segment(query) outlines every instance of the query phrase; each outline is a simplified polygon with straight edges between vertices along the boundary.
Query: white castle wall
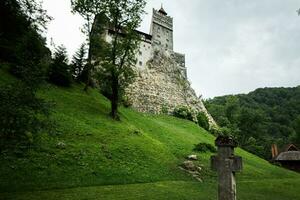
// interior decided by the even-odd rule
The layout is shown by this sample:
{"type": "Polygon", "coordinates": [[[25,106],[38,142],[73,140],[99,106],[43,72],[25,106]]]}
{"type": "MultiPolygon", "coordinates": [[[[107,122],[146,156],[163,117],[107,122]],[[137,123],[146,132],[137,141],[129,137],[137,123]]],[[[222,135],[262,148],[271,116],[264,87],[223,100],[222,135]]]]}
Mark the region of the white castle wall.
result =
{"type": "MultiPolygon", "coordinates": [[[[185,62],[185,55],[173,51],[173,18],[167,15],[163,9],[163,12],[153,9],[152,24],[151,22],[150,34],[143,33],[138,31],[141,37],[141,42],[136,54],[137,63],[135,69],[138,75],[134,83],[129,86],[126,90],[126,95],[130,104],[137,110],[142,112],[161,113],[163,108],[170,113],[178,106],[188,106],[197,112],[201,111],[205,113],[209,120],[211,125],[215,125],[215,122],[207,111],[201,99],[197,97],[194,91],[190,86],[187,77],[185,62]]],[[[112,38],[107,32],[106,37],[106,41],[111,42],[112,38]]]]}

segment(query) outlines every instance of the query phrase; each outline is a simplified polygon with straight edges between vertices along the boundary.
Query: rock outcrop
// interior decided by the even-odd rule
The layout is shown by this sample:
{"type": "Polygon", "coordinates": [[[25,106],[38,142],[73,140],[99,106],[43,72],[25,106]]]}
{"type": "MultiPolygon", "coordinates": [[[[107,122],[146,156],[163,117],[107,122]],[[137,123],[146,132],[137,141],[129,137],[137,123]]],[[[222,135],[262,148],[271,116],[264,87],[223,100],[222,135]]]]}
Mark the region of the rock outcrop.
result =
{"type": "Polygon", "coordinates": [[[206,109],[200,97],[197,97],[195,92],[191,87],[182,70],[182,63],[178,62],[177,55],[172,51],[163,51],[155,50],[151,59],[147,63],[146,67],[136,69],[137,75],[135,82],[128,87],[126,91],[127,100],[132,107],[141,112],[147,112],[156,114],[163,113],[172,113],[175,107],[180,106],[187,106],[198,112],[204,112],[208,118],[211,126],[216,124],[213,119],[206,109]]]}

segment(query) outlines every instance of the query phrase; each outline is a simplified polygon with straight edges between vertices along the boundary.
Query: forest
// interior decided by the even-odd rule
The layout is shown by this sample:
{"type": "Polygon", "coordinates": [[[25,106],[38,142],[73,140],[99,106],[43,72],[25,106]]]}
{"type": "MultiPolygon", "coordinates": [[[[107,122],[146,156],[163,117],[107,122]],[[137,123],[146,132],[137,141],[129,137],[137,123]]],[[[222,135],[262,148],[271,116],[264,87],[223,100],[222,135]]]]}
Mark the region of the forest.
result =
{"type": "Polygon", "coordinates": [[[298,145],[300,144],[300,86],[292,88],[261,88],[247,94],[229,95],[212,98],[205,101],[205,106],[221,128],[223,132],[233,135],[238,141],[241,147],[257,155],[266,159],[271,159],[271,153],[270,149],[272,144],[278,144],[279,149],[290,143],[298,145]]]}

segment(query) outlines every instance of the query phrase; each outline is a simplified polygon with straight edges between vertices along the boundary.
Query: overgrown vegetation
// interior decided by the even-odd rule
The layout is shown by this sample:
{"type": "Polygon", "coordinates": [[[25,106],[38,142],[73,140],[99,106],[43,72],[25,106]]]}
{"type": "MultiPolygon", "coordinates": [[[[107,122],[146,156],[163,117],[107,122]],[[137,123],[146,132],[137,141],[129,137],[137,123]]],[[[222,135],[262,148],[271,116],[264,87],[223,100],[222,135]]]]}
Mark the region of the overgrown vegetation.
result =
{"type": "Polygon", "coordinates": [[[183,119],[188,119],[186,120],[192,121],[198,124],[198,125],[206,130],[209,130],[210,128],[209,122],[207,116],[202,112],[198,112],[190,107],[188,106],[177,106],[173,111],[173,116],[183,119]]]}
{"type": "Polygon", "coordinates": [[[179,106],[175,108],[173,112],[173,115],[176,117],[189,120],[191,121],[195,121],[193,115],[195,114],[193,114],[194,112],[190,107],[186,106],[179,106]]]}
{"type": "Polygon", "coordinates": [[[268,88],[258,89],[246,95],[232,95],[212,98],[205,102],[206,107],[218,124],[226,131],[231,133],[238,141],[240,146],[255,154],[267,159],[271,156],[270,152],[271,144],[275,143],[282,147],[283,146],[289,143],[295,143],[296,145],[300,145],[300,86],[293,88],[268,88]]]}
{"type": "Polygon", "coordinates": [[[13,147],[20,143],[29,144],[33,142],[34,135],[40,130],[44,118],[48,116],[50,107],[48,103],[36,95],[38,90],[46,80],[47,72],[51,57],[50,51],[45,45],[45,39],[38,33],[43,29],[50,18],[36,1],[18,0],[4,0],[0,2],[0,16],[1,28],[0,33],[0,64],[1,68],[7,68],[18,80],[13,83],[2,84],[0,88],[0,140],[0,150],[13,147]]]}
{"type": "MultiPolygon", "coordinates": [[[[0,156],[0,197],[7,200],[24,199],[43,199],[47,200],[60,198],[73,199],[122,199],[126,198],[134,200],[145,199],[172,199],[176,200],[189,199],[216,199],[217,190],[216,173],[210,170],[210,160],[211,152],[192,151],[198,143],[214,144],[214,137],[203,129],[193,122],[165,115],[154,115],[139,113],[127,108],[120,107],[121,122],[114,121],[107,114],[110,109],[110,102],[95,89],[90,89],[88,93],[83,92],[81,84],[74,84],[70,87],[59,87],[52,85],[45,86],[38,94],[39,97],[56,104],[50,117],[57,125],[52,132],[42,132],[36,135],[34,146],[20,156],[18,152],[10,151],[1,151],[0,156]],[[178,168],[190,153],[196,154],[198,158],[197,162],[202,168],[201,176],[203,183],[197,182],[189,175],[178,168]]],[[[299,195],[298,186],[300,182],[300,178],[298,174],[272,165],[264,160],[237,148],[236,154],[243,157],[244,167],[243,171],[237,174],[237,195],[240,200],[257,199],[263,196],[266,200],[282,200],[297,199],[299,195]],[[266,196],[266,190],[271,194],[266,196]],[[249,189],[249,183],[251,187],[251,193],[249,189]]],[[[12,81],[4,71],[0,70],[1,80],[12,81]]]]}
{"type": "Polygon", "coordinates": [[[197,144],[196,144],[193,150],[195,151],[204,152],[210,152],[214,153],[216,152],[216,148],[211,144],[207,143],[199,143],[197,144]]]}

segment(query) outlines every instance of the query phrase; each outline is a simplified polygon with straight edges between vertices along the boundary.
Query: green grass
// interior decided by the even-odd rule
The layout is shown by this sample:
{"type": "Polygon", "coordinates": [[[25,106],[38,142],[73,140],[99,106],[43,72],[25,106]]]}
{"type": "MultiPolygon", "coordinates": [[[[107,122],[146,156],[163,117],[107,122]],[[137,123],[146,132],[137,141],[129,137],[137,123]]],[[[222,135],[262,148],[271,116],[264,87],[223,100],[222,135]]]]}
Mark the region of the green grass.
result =
{"type": "MultiPolygon", "coordinates": [[[[0,153],[0,199],[109,199],[206,199],[216,199],[217,189],[216,174],[210,170],[209,161],[211,154],[193,152],[194,145],[201,142],[214,144],[214,137],[194,123],[168,116],[144,114],[125,108],[120,108],[121,122],[114,121],[108,116],[109,110],[109,102],[95,90],[84,93],[81,85],[75,85],[70,88],[64,88],[48,85],[42,89],[38,95],[56,104],[50,119],[53,125],[50,131],[40,133],[35,139],[35,145],[22,155],[10,151],[0,153]],[[199,159],[198,163],[203,165],[202,183],[196,181],[191,176],[180,170],[178,166],[182,163],[186,156],[192,153],[198,155],[199,159]],[[65,149],[56,148],[59,141],[67,144],[65,149]]],[[[238,148],[237,153],[243,157],[244,167],[243,171],[237,174],[238,199],[269,199],[275,200],[296,199],[300,197],[297,186],[300,182],[300,175],[295,173],[272,165],[265,161],[238,148]]],[[[8,82],[13,79],[4,71],[0,71],[0,83],[8,82]]]]}

